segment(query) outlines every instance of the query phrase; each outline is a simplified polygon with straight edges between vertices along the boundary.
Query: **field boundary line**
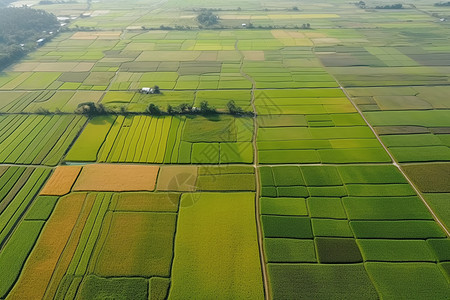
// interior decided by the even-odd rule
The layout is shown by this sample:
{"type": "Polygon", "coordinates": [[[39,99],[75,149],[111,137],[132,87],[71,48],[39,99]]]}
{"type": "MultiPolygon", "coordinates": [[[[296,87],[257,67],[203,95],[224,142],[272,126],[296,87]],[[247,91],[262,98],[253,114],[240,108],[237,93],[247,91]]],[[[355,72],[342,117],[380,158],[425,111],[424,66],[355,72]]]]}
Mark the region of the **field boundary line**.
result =
{"type": "Polygon", "coordinates": [[[384,149],[390,157],[394,166],[399,170],[419,197],[431,214],[433,218],[443,230],[448,237],[450,237],[450,233],[446,226],[442,222],[425,199],[423,195],[417,187],[412,181],[400,165],[393,155],[382,141],[380,137],[372,126],[368,121],[362,112],[353,101],[350,96],[336,79],[341,89],[346,96],[366,123],[374,134],[377,139],[381,144],[384,149]]]}
{"type": "Polygon", "coordinates": [[[438,217],[431,207],[425,199],[423,195],[417,187],[412,181],[400,165],[388,148],[382,141],[380,137],[359,108],[354,102],[346,90],[334,76],[335,75],[331,75],[335,80],[338,84],[340,88],[350,102],[354,107],[358,113],[363,119],[364,121],[373,133],[386,152],[389,156],[391,160],[393,165],[398,169],[414,190],[433,217],[434,221],[438,223],[438,224],[448,237],[450,237],[450,233],[448,229],[438,217]]]}
{"type": "Polygon", "coordinates": [[[263,278],[263,286],[265,297],[265,299],[271,299],[270,295],[270,288],[268,280],[268,274],[266,265],[265,260],[264,247],[263,249],[264,242],[262,226],[260,216],[260,205],[259,201],[260,193],[260,181],[258,169],[259,163],[258,159],[257,138],[258,127],[257,112],[255,102],[255,97],[256,83],[254,79],[246,73],[244,72],[243,68],[244,60],[244,56],[242,52],[238,48],[238,44],[239,40],[237,39],[235,43],[235,50],[240,53],[241,57],[240,66],[240,72],[242,76],[246,78],[252,83],[251,96],[251,104],[253,112],[253,136],[252,140],[253,152],[253,166],[255,170],[255,214],[257,229],[257,235],[261,269],[263,278]]]}
{"type": "MultiPolygon", "coordinates": [[[[431,207],[425,199],[423,195],[417,187],[412,181],[395,158],[388,148],[383,142],[378,134],[373,127],[369,122],[361,110],[352,99],[350,95],[342,85],[340,81],[332,73],[327,71],[328,73],[335,81],[348,100],[352,105],[373,133],[376,138],[389,156],[391,160],[391,164],[395,166],[401,173],[408,182],[413,189],[426,207],[434,219],[446,234],[448,239],[450,237],[450,233],[448,229],[438,217],[431,207]]],[[[315,56],[315,49],[317,45],[313,44],[312,51],[315,56]]],[[[323,69],[328,70],[319,59],[318,59],[323,69]]],[[[366,87],[360,87],[363,88],[368,88],[366,87]]]]}

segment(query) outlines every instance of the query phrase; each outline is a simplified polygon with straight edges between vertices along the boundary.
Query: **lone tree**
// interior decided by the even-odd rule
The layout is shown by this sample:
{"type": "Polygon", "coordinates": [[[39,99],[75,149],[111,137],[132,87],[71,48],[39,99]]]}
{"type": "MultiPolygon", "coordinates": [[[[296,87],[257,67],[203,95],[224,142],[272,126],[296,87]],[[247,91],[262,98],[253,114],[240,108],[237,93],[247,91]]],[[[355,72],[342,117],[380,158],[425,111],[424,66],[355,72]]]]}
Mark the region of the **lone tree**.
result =
{"type": "Polygon", "coordinates": [[[213,14],[211,10],[204,10],[196,18],[199,23],[204,26],[211,26],[215,25],[219,23],[218,18],[218,16],[213,14]]]}
{"type": "Polygon", "coordinates": [[[156,94],[160,94],[161,93],[160,89],[158,85],[155,85],[153,88],[153,93],[156,94]]]}
{"type": "Polygon", "coordinates": [[[167,108],[167,112],[169,115],[173,115],[175,114],[175,110],[172,105],[168,104],[167,108]]]}
{"type": "Polygon", "coordinates": [[[231,115],[240,115],[244,114],[244,112],[242,108],[236,105],[236,104],[234,100],[230,100],[227,104],[227,106],[228,110],[231,115]]]}
{"type": "Polygon", "coordinates": [[[307,24],[302,24],[302,29],[310,29],[311,28],[310,23],[305,23],[307,24]]]}
{"type": "Polygon", "coordinates": [[[147,112],[152,115],[161,115],[162,113],[161,109],[156,105],[152,103],[147,107],[147,112]]]}
{"type": "Polygon", "coordinates": [[[217,113],[216,109],[213,107],[211,107],[207,101],[202,101],[200,104],[200,112],[203,114],[213,114],[217,113]]]}

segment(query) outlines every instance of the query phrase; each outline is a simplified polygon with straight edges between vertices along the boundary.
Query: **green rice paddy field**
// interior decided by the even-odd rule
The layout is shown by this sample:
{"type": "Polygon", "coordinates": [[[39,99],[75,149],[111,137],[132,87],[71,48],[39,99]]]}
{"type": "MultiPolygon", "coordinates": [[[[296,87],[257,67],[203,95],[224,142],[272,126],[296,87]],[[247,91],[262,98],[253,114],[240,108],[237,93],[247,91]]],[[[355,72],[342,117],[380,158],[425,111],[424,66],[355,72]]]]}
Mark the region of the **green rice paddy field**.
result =
{"type": "Polygon", "coordinates": [[[312,2],[255,0],[236,1],[172,0],[98,1],[36,3],[33,7],[73,19],[50,41],[0,73],[0,300],[7,299],[450,299],[450,22],[450,8],[434,6],[434,1],[425,0],[396,9],[372,9],[383,2],[366,2],[366,9],[341,0],[312,2]],[[151,115],[145,111],[151,103],[163,110],[181,105],[200,107],[205,100],[219,112],[211,115],[151,115]],[[201,28],[195,18],[201,8],[213,9],[222,28],[201,28]],[[77,105],[88,102],[104,105],[109,113],[95,116],[76,113],[77,105]],[[229,100],[253,115],[237,116],[227,113],[229,100]],[[140,88],[158,85],[162,94],[140,94],[140,88]]]}

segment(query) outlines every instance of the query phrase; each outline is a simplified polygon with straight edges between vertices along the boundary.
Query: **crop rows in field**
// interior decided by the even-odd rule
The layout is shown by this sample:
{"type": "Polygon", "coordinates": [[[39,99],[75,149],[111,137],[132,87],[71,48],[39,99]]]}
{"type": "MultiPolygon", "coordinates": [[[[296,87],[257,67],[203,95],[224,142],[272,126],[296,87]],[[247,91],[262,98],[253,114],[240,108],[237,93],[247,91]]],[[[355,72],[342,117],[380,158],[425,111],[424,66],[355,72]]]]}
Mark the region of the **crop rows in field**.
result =
{"type": "Polygon", "coordinates": [[[126,116],[109,117],[96,117],[91,120],[65,158],[66,161],[126,162],[149,163],[177,163],[186,164],[249,163],[253,162],[252,133],[252,120],[247,118],[236,119],[228,116],[221,116],[213,117],[209,120],[203,117],[172,117],[126,116]]]}
{"type": "Polygon", "coordinates": [[[301,166],[260,167],[262,189],[260,203],[264,237],[264,246],[273,298],[289,298],[296,294],[296,289],[300,287],[311,297],[318,294],[324,297],[335,294],[357,295],[363,294],[365,298],[377,298],[379,293],[382,297],[421,294],[424,283],[431,284],[426,292],[441,298],[448,292],[446,281],[449,275],[446,270],[449,257],[442,251],[450,242],[418,196],[398,170],[394,166],[351,165],[338,167],[326,166],[301,166]],[[395,280],[391,272],[398,274],[407,270],[412,272],[395,280]],[[344,274],[340,279],[331,279],[335,271],[344,274]],[[341,290],[351,283],[355,285],[351,291],[341,290]],[[316,290],[324,284],[328,284],[327,290],[316,290]]]}
{"type": "Polygon", "coordinates": [[[0,112],[11,113],[19,113],[23,112],[32,113],[40,113],[48,111],[51,112],[56,112],[73,113],[77,108],[78,104],[85,102],[98,102],[102,96],[102,92],[94,91],[62,91],[46,90],[44,91],[6,91],[0,92],[0,112]]]}
{"type": "Polygon", "coordinates": [[[50,116],[32,115],[34,116],[18,115],[4,115],[0,117],[0,162],[4,163],[29,164],[42,164],[54,166],[59,163],[62,157],[86,121],[85,117],[79,116],[64,116],[60,115],[50,116]]]}
{"type": "Polygon", "coordinates": [[[260,113],[258,120],[259,125],[257,137],[259,160],[260,164],[287,163],[356,163],[389,162],[389,158],[371,130],[349,101],[339,89],[307,89],[303,90],[271,90],[257,91],[255,102],[257,109],[260,113]]]}
{"type": "Polygon", "coordinates": [[[10,167],[0,167],[0,265],[3,271],[0,277],[0,298],[4,297],[12,287],[19,275],[23,265],[37,238],[46,220],[50,215],[55,204],[56,197],[36,197],[49,174],[51,170],[40,168],[10,167]]]}
{"type": "Polygon", "coordinates": [[[0,244],[3,244],[10,233],[15,228],[17,221],[21,218],[23,213],[27,210],[30,204],[40,189],[50,173],[50,170],[42,168],[8,167],[1,167],[0,170],[0,222],[0,244]]]}

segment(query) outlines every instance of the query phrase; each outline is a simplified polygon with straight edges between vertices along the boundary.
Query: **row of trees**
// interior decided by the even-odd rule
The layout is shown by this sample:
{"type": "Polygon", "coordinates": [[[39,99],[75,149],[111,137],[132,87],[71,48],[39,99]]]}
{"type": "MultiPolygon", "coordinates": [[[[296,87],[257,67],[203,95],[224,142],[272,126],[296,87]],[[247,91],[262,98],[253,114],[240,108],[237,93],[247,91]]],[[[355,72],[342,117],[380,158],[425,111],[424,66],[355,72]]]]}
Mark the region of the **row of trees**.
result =
{"type": "Polygon", "coordinates": [[[389,5],[383,5],[375,6],[375,9],[402,9],[403,7],[403,5],[399,3],[395,4],[389,5]]]}
{"type": "Polygon", "coordinates": [[[210,10],[204,10],[197,16],[196,20],[199,21],[197,22],[203,26],[209,27],[212,26],[217,25],[219,22],[219,17],[216,15],[210,10]]]}
{"type": "MultiPolygon", "coordinates": [[[[403,5],[399,3],[395,4],[387,5],[380,5],[373,7],[372,8],[379,9],[403,9],[403,5]]],[[[370,7],[367,6],[365,2],[361,0],[361,1],[358,2],[354,4],[360,8],[365,9],[371,8],[370,7]]]]}
{"type": "MultiPolygon", "coordinates": [[[[200,107],[194,107],[190,104],[186,103],[179,104],[178,106],[173,106],[169,104],[166,111],[162,110],[159,106],[153,103],[149,104],[145,112],[150,115],[158,116],[165,115],[212,115],[221,113],[225,113],[217,111],[215,107],[209,105],[207,101],[200,102],[200,107]]],[[[113,114],[128,114],[125,107],[121,107],[119,112],[108,109],[102,104],[91,102],[86,102],[78,105],[78,106],[74,113],[91,116],[113,114]]],[[[234,100],[230,100],[227,104],[227,113],[231,115],[240,116],[254,116],[253,112],[245,111],[236,104],[234,100]]],[[[47,110],[41,110],[36,113],[43,114],[52,114],[47,110]]]]}
{"type": "Polygon", "coordinates": [[[450,1],[446,2],[443,2],[435,3],[434,6],[439,7],[446,7],[450,6],[450,1]]]}
{"type": "MultiPolygon", "coordinates": [[[[148,105],[147,112],[151,115],[181,115],[185,114],[196,115],[210,115],[219,113],[215,107],[209,105],[208,101],[203,101],[200,103],[200,107],[193,107],[192,105],[187,103],[183,103],[177,106],[173,106],[169,104],[166,111],[164,111],[157,105],[152,103],[148,105]]],[[[248,111],[244,111],[241,107],[237,106],[234,100],[230,100],[227,105],[228,114],[232,115],[241,116],[254,116],[253,112],[248,111]]]]}

